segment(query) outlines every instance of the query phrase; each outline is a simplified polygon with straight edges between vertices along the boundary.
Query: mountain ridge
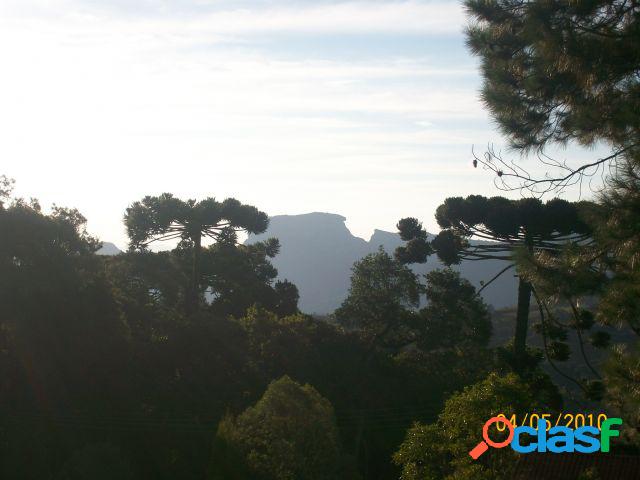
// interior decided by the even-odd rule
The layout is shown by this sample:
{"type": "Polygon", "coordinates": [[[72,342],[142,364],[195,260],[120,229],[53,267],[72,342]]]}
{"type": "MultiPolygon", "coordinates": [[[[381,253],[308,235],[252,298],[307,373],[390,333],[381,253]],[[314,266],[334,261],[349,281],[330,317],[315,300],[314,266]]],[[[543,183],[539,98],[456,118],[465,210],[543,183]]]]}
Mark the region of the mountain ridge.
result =
{"type": "MultiPolygon", "coordinates": [[[[347,218],[339,214],[323,212],[313,212],[297,215],[277,215],[270,218],[269,228],[262,234],[249,236],[245,242],[249,244],[271,237],[279,238],[281,246],[280,254],[271,261],[279,272],[278,278],[290,280],[297,285],[300,292],[300,309],[306,313],[325,314],[333,312],[348,294],[352,264],[368,254],[377,251],[380,246],[391,255],[396,248],[404,243],[398,233],[375,229],[368,241],[353,235],[346,225],[347,218]]],[[[482,295],[486,302],[496,308],[510,307],[516,303],[517,282],[512,273],[506,273],[483,291],[482,295]]],[[[477,288],[506,266],[505,261],[487,260],[479,262],[464,261],[455,268],[477,288]]],[[[426,264],[412,266],[412,270],[419,275],[423,275],[434,269],[444,267],[433,255],[426,264]]]]}

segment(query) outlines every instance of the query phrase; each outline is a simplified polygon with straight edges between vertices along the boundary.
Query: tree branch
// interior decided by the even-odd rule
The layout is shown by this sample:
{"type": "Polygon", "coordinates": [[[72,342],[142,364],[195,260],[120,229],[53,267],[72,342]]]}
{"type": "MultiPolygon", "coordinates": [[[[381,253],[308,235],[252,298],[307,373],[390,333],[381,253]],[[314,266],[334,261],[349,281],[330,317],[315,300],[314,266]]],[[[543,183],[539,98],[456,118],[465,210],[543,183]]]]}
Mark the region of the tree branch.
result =
{"type": "Polygon", "coordinates": [[[615,162],[619,156],[639,145],[633,144],[619,149],[610,155],[589,163],[584,164],[577,168],[570,167],[565,161],[561,162],[546,155],[542,149],[538,151],[538,158],[543,164],[568,172],[564,175],[552,176],[547,172],[543,178],[535,178],[512,160],[508,162],[503,159],[500,153],[496,153],[492,145],[488,146],[487,150],[483,156],[479,158],[472,147],[472,154],[474,158],[474,165],[481,164],[485,170],[489,170],[496,174],[495,184],[498,189],[505,191],[520,191],[527,190],[536,195],[541,196],[550,192],[560,193],[570,186],[579,184],[582,190],[582,183],[585,178],[590,178],[602,171],[604,173],[604,165],[610,162],[615,162]],[[516,185],[510,183],[509,179],[517,180],[516,185]]]}
{"type": "Polygon", "coordinates": [[[504,273],[515,266],[515,264],[510,264],[499,272],[487,282],[483,284],[483,286],[477,291],[476,295],[480,295],[481,292],[504,273]]]}
{"type": "Polygon", "coordinates": [[[534,287],[532,285],[532,292],[538,306],[542,324],[543,324],[542,332],[543,344],[546,358],[549,363],[554,370],[561,376],[575,384],[586,394],[587,392],[586,388],[577,380],[559,369],[551,358],[549,354],[548,347],[547,338],[545,329],[546,323],[544,312],[541,301],[534,287]]]}

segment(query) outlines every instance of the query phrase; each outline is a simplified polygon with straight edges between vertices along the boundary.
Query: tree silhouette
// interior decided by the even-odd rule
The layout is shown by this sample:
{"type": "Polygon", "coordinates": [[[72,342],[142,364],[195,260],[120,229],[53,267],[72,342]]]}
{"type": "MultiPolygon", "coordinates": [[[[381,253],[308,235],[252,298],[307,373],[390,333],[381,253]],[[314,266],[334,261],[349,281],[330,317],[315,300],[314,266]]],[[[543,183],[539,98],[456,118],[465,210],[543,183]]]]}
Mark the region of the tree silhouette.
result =
{"type": "Polygon", "coordinates": [[[273,237],[263,241],[245,245],[236,245],[225,243],[218,243],[203,249],[201,256],[200,282],[202,288],[212,295],[210,309],[218,315],[232,315],[237,318],[243,316],[249,307],[255,305],[283,316],[291,315],[297,313],[298,291],[295,285],[287,281],[274,281],[279,273],[270,261],[278,254],[280,247],[278,240],[273,237]]]}
{"type": "Polygon", "coordinates": [[[283,317],[293,315],[298,313],[299,292],[297,286],[286,279],[282,281],[276,281],[274,288],[276,296],[276,304],[274,310],[275,313],[283,317]]]}
{"type": "MultiPolygon", "coordinates": [[[[587,202],[572,203],[559,199],[554,199],[544,203],[537,199],[530,198],[515,200],[498,197],[489,198],[474,195],[466,198],[458,197],[449,198],[436,210],[436,218],[443,231],[430,241],[426,232],[416,218],[404,218],[397,224],[402,238],[409,243],[395,251],[397,258],[404,263],[424,263],[431,254],[435,253],[447,265],[457,264],[461,261],[498,260],[509,262],[507,266],[482,287],[480,291],[515,265],[514,254],[523,249],[529,253],[543,251],[553,254],[558,253],[567,242],[590,243],[591,230],[582,219],[581,211],[590,208],[591,204],[587,202]],[[472,238],[481,241],[470,242],[472,238]]],[[[514,351],[515,368],[523,368],[526,355],[526,341],[530,303],[532,288],[529,282],[520,277],[519,281],[514,351]]]]}
{"type": "Polygon", "coordinates": [[[455,349],[463,351],[486,348],[490,340],[492,329],[491,318],[487,307],[482,298],[478,296],[475,287],[467,280],[461,277],[460,273],[449,268],[433,270],[426,275],[425,293],[427,300],[427,306],[420,311],[420,324],[419,333],[416,337],[416,346],[425,351],[455,349]]]}
{"type": "Polygon", "coordinates": [[[370,254],[355,262],[352,269],[351,283],[348,296],[334,313],[338,323],[345,327],[357,331],[373,347],[399,348],[411,342],[407,338],[409,325],[413,322],[414,310],[419,304],[419,299],[422,288],[415,274],[406,266],[397,261],[380,247],[378,252],[370,254]]]}
{"type": "MultiPolygon", "coordinates": [[[[637,1],[609,0],[581,2],[530,0],[464,0],[471,20],[467,33],[467,42],[472,52],[480,58],[484,77],[482,97],[491,114],[513,147],[524,153],[535,153],[540,164],[553,170],[538,178],[491,148],[484,155],[475,157],[474,164],[494,172],[497,187],[509,190],[525,189],[542,194],[576,184],[582,188],[584,179],[597,175],[604,177],[604,187],[599,193],[600,211],[589,220],[593,225],[595,243],[586,246],[572,245],[562,256],[541,254],[520,258],[519,270],[534,283],[536,299],[541,307],[563,296],[570,303],[576,325],[582,324],[583,309],[577,306],[579,299],[601,297],[595,310],[598,323],[613,325],[626,324],[639,334],[640,282],[637,259],[640,249],[638,219],[640,190],[640,85],[638,74],[640,66],[640,5],[637,1]],[[592,160],[572,164],[548,157],[543,150],[550,145],[565,145],[571,142],[591,146],[598,144],[610,146],[611,152],[592,160]]],[[[633,369],[621,369],[614,373],[630,392],[638,391],[638,381],[633,369]]],[[[613,403],[628,403],[628,399],[616,398],[613,403]]],[[[603,345],[603,337],[594,339],[594,344],[603,345]]],[[[631,353],[628,365],[635,364],[631,353]]],[[[546,315],[553,322],[553,316],[547,310],[546,315]]],[[[609,371],[608,380],[616,382],[609,371]]]]}
{"type": "Polygon", "coordinates": [[[197,308],[199,294],[200,264],[203,237],[211,238],[217,241],[232,244],[237,243],[237,233],[243,231],[250,233],[261,233],[265,231],[269,221],[267,215],[253,206],[244,205],[232,197],[220,202],[210,197],[198,202],[192,199],[185,201],[176,198],[171,194],[165,193],[159,196],[148,196],[132,204],[126,211],[124,219],[130,241],[130,249],[146,249],[149,244],[156,241],[179,239],[182,244],[192,248],[192,269],[186,304],[187,311],[192,312],[197,308]]]}

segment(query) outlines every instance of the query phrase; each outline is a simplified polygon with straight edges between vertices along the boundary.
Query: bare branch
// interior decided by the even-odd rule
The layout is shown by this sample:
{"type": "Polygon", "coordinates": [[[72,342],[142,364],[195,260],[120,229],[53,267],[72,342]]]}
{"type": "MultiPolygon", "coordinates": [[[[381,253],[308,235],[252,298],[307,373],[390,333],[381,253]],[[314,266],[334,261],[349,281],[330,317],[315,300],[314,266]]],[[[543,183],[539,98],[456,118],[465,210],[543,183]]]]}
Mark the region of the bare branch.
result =
{"type": "Polygon", "coordinates": [[[560,161],[549,156],[541,148],[536,153],[538,160],[544,165],[560,171],[560,175],[552,175],[548,170],[542,178],[535,178],[530,173],[520,166],[512,159],[508,161],[503,158],[501,152],[496,152],[493,145],[489,145],[483,156],[478,156],[472,147],[472,153],[474,160],[474,165],[480,164],[484,169],[495,173],[494,185],[501,191],[528,191],[536,196],[541,197],[548,193],[561,193],[569,187],[577,185],[582,193],[583,182],[588,179],[590,190],[594,189],[592,181],[597,176],[605,177],[608,166],[609,172],[617,167],[617,161],[621,155],[638,146],[636,143],[619,149],[610,155],[582,165],[577,168],[570,167],[566,161],[560,161]]]}
{"type": "Polygon", "coordinates": [[[480,295],[481,292],[492,283],[496,280],[504,273],[515,266],[515,264],[510,264],[499,272],[487,282],[483,284],[483,286],[477,291],[476,295],[480,295]]]}

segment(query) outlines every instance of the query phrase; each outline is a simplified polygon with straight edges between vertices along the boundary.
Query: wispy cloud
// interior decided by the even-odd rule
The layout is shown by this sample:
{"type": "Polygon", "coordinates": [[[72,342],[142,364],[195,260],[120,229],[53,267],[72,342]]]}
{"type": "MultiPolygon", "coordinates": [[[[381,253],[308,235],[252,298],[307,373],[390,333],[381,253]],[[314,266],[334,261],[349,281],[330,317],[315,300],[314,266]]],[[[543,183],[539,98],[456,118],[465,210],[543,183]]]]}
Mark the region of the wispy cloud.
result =
{"type": "Polygon", "coordinates": [[[463,12],[458,2],[396,2],[386,3],[364,2],[352,2],[313,6],[300,6],[286,8],[270,7],[256,10],[242,9],[215,12],[202,17],[192,23],[197,30],[231,34],[236,33],[277,33],[288,32],[311,33],[346,33],[350,34],[365,33],[415,33],[433,35],[459,32],[463,19],[463,12]]]}
{"type": "Polygon", "coordinates": [[[464,20],[464,15],[460,2],[450,0],[424,1],[377,2],[373,1],[344,2],[154,2],[56,0],[58,1],[6,0],[0,11],[6,15],[25,17],[54,17],[89,21],[93,18],[106,18],[136,21],[143,19],[154,23],[156,27],[165,31],[188,30],[191,35],[206,34],[225,34],[306,33],[383,33],[435,35],[459,33],[464,20]]]}
{"type": "MultiPolygon", "coordinates": [[[[493,133],[477,96],[478,78],[472,59],[452,62],[449,51],[429,47],[435,41],[462,43],[460,32],[464,21],[458,1],[270,2],[172,2],[120,2],[65,0],[43,2],[6,0],[0,7],[0,56],[3,60],[3,76],[0,85],[0,158],[9,159],[0,172],[16,176],[26,193],[77,206],[89,217],[91,228],[103,238],[124,243],[120,215],[128,203],[145,194],[167,190],[185,196],[231,195],[256,204],[273,214],[330,209],[361,220],[355,230],[363,235],[374,227],[391,227],[405,213],[407,202],[425,201],[424,212],[429,212],[454,184],[441,180],[467,171],[470,145],[487,141],[493,133]],[[347,47],[358,35],[367,37],[360,48],[366,49],[368,40],[404,39],[425,46],[383,55],[344,58],[319,48],[288,45],[308,36],[347,47]],[[376,221],[367,209],[383,212],[376,221]]],[[[455,185],[471,189],[473,183],[462,173],[455,185]]]]}

